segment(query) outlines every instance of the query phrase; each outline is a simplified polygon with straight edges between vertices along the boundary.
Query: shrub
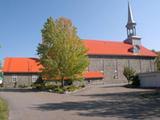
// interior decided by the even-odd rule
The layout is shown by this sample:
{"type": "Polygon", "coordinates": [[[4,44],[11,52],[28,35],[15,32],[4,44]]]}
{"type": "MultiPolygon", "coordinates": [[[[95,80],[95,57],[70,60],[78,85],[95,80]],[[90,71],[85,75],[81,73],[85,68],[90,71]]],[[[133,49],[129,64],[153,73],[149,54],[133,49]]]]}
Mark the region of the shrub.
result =
{"type": "Polygon", "coordinates": [[[73,86],[67,86],[65,89],[65,91],[67,91],[71,92],[76,90],[80,88],[81,87],[77,87],[72,85],[73,86]]]}
{"type": "Polygon", "coordinates": [[[34,89],[44,90],[45,88],[45,87],[44,83],[35,83],[30,86],[34,89]]]}
{"type": "Polygon", "coordinates": [[[28,86],[24,84],[22,85],[18,85],[19,88],[27,88],[28,86]]]}
{"type": "Polygon", "coordinates": [[[53,91],[57,93],[64,93],[66,91],[71,92],[84,87],[86,86],[83,84],[82,84],[78,86],[73,85],[72,82],[74,81],[71,80],[69,81],[67,81],[66,85],[68,85],[63,87],[59,85],[56,85],[52,82],[48,82],[40,81],[36,82],[31,85],[32,87],[33,88],[41,90],[44,90],[53,91]]]}
{"type": "Polygon", "coordinates": [[[45,82],[45,86],[44,84],[45,89],[50,90],[50,89],[54,89],[55,86],[53,84],[49,82],[47,82],[46,84],[45,82]]]}
{"type": "Polygon", "coordinates": [[[72,85],[73,84],[73,80],[67,80],[66,82],[65,80],[65,85],[72,85]]]}
{"type": "Polygon", "coordinates": [[[125,67],[124,68],[123,75],[125,76],[128,81],[128,84],[132,81],[135,75],[135,70],[133,68],[125,67]]]}
{"type": "Polygon", "coordinates": [[[79,87],[84,88],[85,86],[85,84],[83,84],[79,87]]]}
{"type": "Polygon", "coordinates": [[[57,87],[53,89],[55,90],[54,91],[57,93],[64,93],[65,91],[63,87],[57,87]]]}
{"type": "Polygon", "coordinates": [[[44,83],[44,79],[43,81],[41,77],[39,77],[34,84],[39,84],[37,83],[41,84],[39,83],[44,83]]]}
{"type": "Polygon", "coordinates": [[[54,86],[53,90],[55,91],[53,92],[60,93],[64,93],[65,91],[72,92],[81,88],[85,86],[78,86],[80,87],[75,86],[71,85],[73,86],[67,86],[63,87],[59,86],[54,86]]]}
{"type": "Polygon", "coordinates": [[[36,82],[31,85],[32,88],[35,89],[44,90],[45,88],[45,83],[40,76],[39,78],[36,82]]]}
{"type": "Polygon", "coordinates": [[[132,86],[135,87],[139,87],[140,85],[140,81],[138,77],[138,75],[135,75],[133,78],[132,82],[132,86]]]}

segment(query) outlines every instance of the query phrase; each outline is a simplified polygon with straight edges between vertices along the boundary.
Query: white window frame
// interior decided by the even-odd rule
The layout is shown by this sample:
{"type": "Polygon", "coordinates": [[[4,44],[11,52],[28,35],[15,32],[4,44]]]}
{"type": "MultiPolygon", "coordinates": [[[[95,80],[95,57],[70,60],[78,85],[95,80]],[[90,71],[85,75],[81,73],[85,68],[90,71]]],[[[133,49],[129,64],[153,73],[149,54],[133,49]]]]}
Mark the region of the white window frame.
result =
{"type": "Polygon", "coordinates": [[[17,75],[12,75],[12,82],[17,82],[17,75]]]}
{"type": "Polygon", "coordinates": [[[32,81],[33,83],[36,82],[39,76],[37,75],[32,75],[32,81]]]}

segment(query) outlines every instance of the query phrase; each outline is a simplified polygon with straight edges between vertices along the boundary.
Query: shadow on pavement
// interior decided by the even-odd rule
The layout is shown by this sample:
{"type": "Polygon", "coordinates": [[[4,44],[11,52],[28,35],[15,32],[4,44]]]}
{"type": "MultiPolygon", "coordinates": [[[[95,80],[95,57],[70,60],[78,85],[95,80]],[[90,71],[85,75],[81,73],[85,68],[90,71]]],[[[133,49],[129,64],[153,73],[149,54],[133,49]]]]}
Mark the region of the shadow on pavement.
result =
{"type": "Polygon", "coordinates": [[[33,107],[33,109],[37,109],[43,111],[54,111],[58,110],[67,111],[73,111],[75,110],[77,114],[81,116],[100,117],[113,117],[129,119],[150,119],[160,117],[160,93],[159,93],[156,95],[154,95],[153,90],[151,93],[151,91],[147,92],[144,92],[140,91],[142,92],[137,92],[119,93],[101,94],[83,95],[79,95],[82,97],[86,97],[90,98],[88,101],[74,102],[73,103],[71,99],[70,102],[66,102],[56,103],[52,103],[38,104],[33,107]],[[153,98],[152,95],[153,95],[155,96],[153,98]]]}

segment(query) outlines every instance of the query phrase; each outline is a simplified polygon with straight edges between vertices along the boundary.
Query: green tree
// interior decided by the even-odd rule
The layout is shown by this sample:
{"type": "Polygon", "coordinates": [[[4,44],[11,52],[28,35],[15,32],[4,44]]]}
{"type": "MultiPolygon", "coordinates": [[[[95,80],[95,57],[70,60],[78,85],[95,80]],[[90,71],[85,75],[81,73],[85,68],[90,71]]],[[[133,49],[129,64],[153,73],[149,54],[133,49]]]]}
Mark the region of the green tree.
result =
{"type": "Polygon", "coordinates": [[[157,56],[156,58],[156,62],[157,70],[160,71],[160,52],[156,52],[157,56]]]}
{"type": "Polygon", "coordinates": [[[125,76],[128,81],[128,85],[131,81],[133,81],[135,74],[136,73],[134,69],[133,68],[125,67],[124,68],[123,75],[125,76]]]}
{"type": "Polygon", "coordinates": [[[57,79],[61,80],[61,84],[63,88],[64,85],[64,81],[67,77],[67,79],[71,79],[81,77],[83,73],[89,64],[89,61],[87,55],[87,50],[84,45],[80,39],[77,35],[77,31],[75,27],[73,26],[71,21],[67,19],[62,17],[54,21],[53,18],[49,17],[44,25],[44,26],[41,32],[42,32],[42,43],[38,45],[37,52],[40,58],[40,65],[41,63],[43,67],[42,70],[42,74],[43,78],[48,79],[57,79]]]}

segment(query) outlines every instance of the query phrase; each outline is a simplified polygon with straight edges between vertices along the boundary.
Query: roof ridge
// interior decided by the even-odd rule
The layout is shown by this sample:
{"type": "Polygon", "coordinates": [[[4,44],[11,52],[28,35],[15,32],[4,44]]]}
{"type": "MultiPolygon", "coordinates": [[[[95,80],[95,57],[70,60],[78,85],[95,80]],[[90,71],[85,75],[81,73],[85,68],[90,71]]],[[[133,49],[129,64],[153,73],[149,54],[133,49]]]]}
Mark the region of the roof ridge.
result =
{"type": "Polygon", "coordinates": [[[40,59],[37,57],[5,57],[5,59],[15,59],[13,58],[20,59],[40,59]]]}
{"type": "Polygon", "coordinates": [[[116,41],[108,40],[104,40],[92,39],[83,39],[81,40],[87,41],[91,41],[104,42],[111,42],[114,43],[112,42],[119,43],[125,43],[122,41],[116,41]]]}

